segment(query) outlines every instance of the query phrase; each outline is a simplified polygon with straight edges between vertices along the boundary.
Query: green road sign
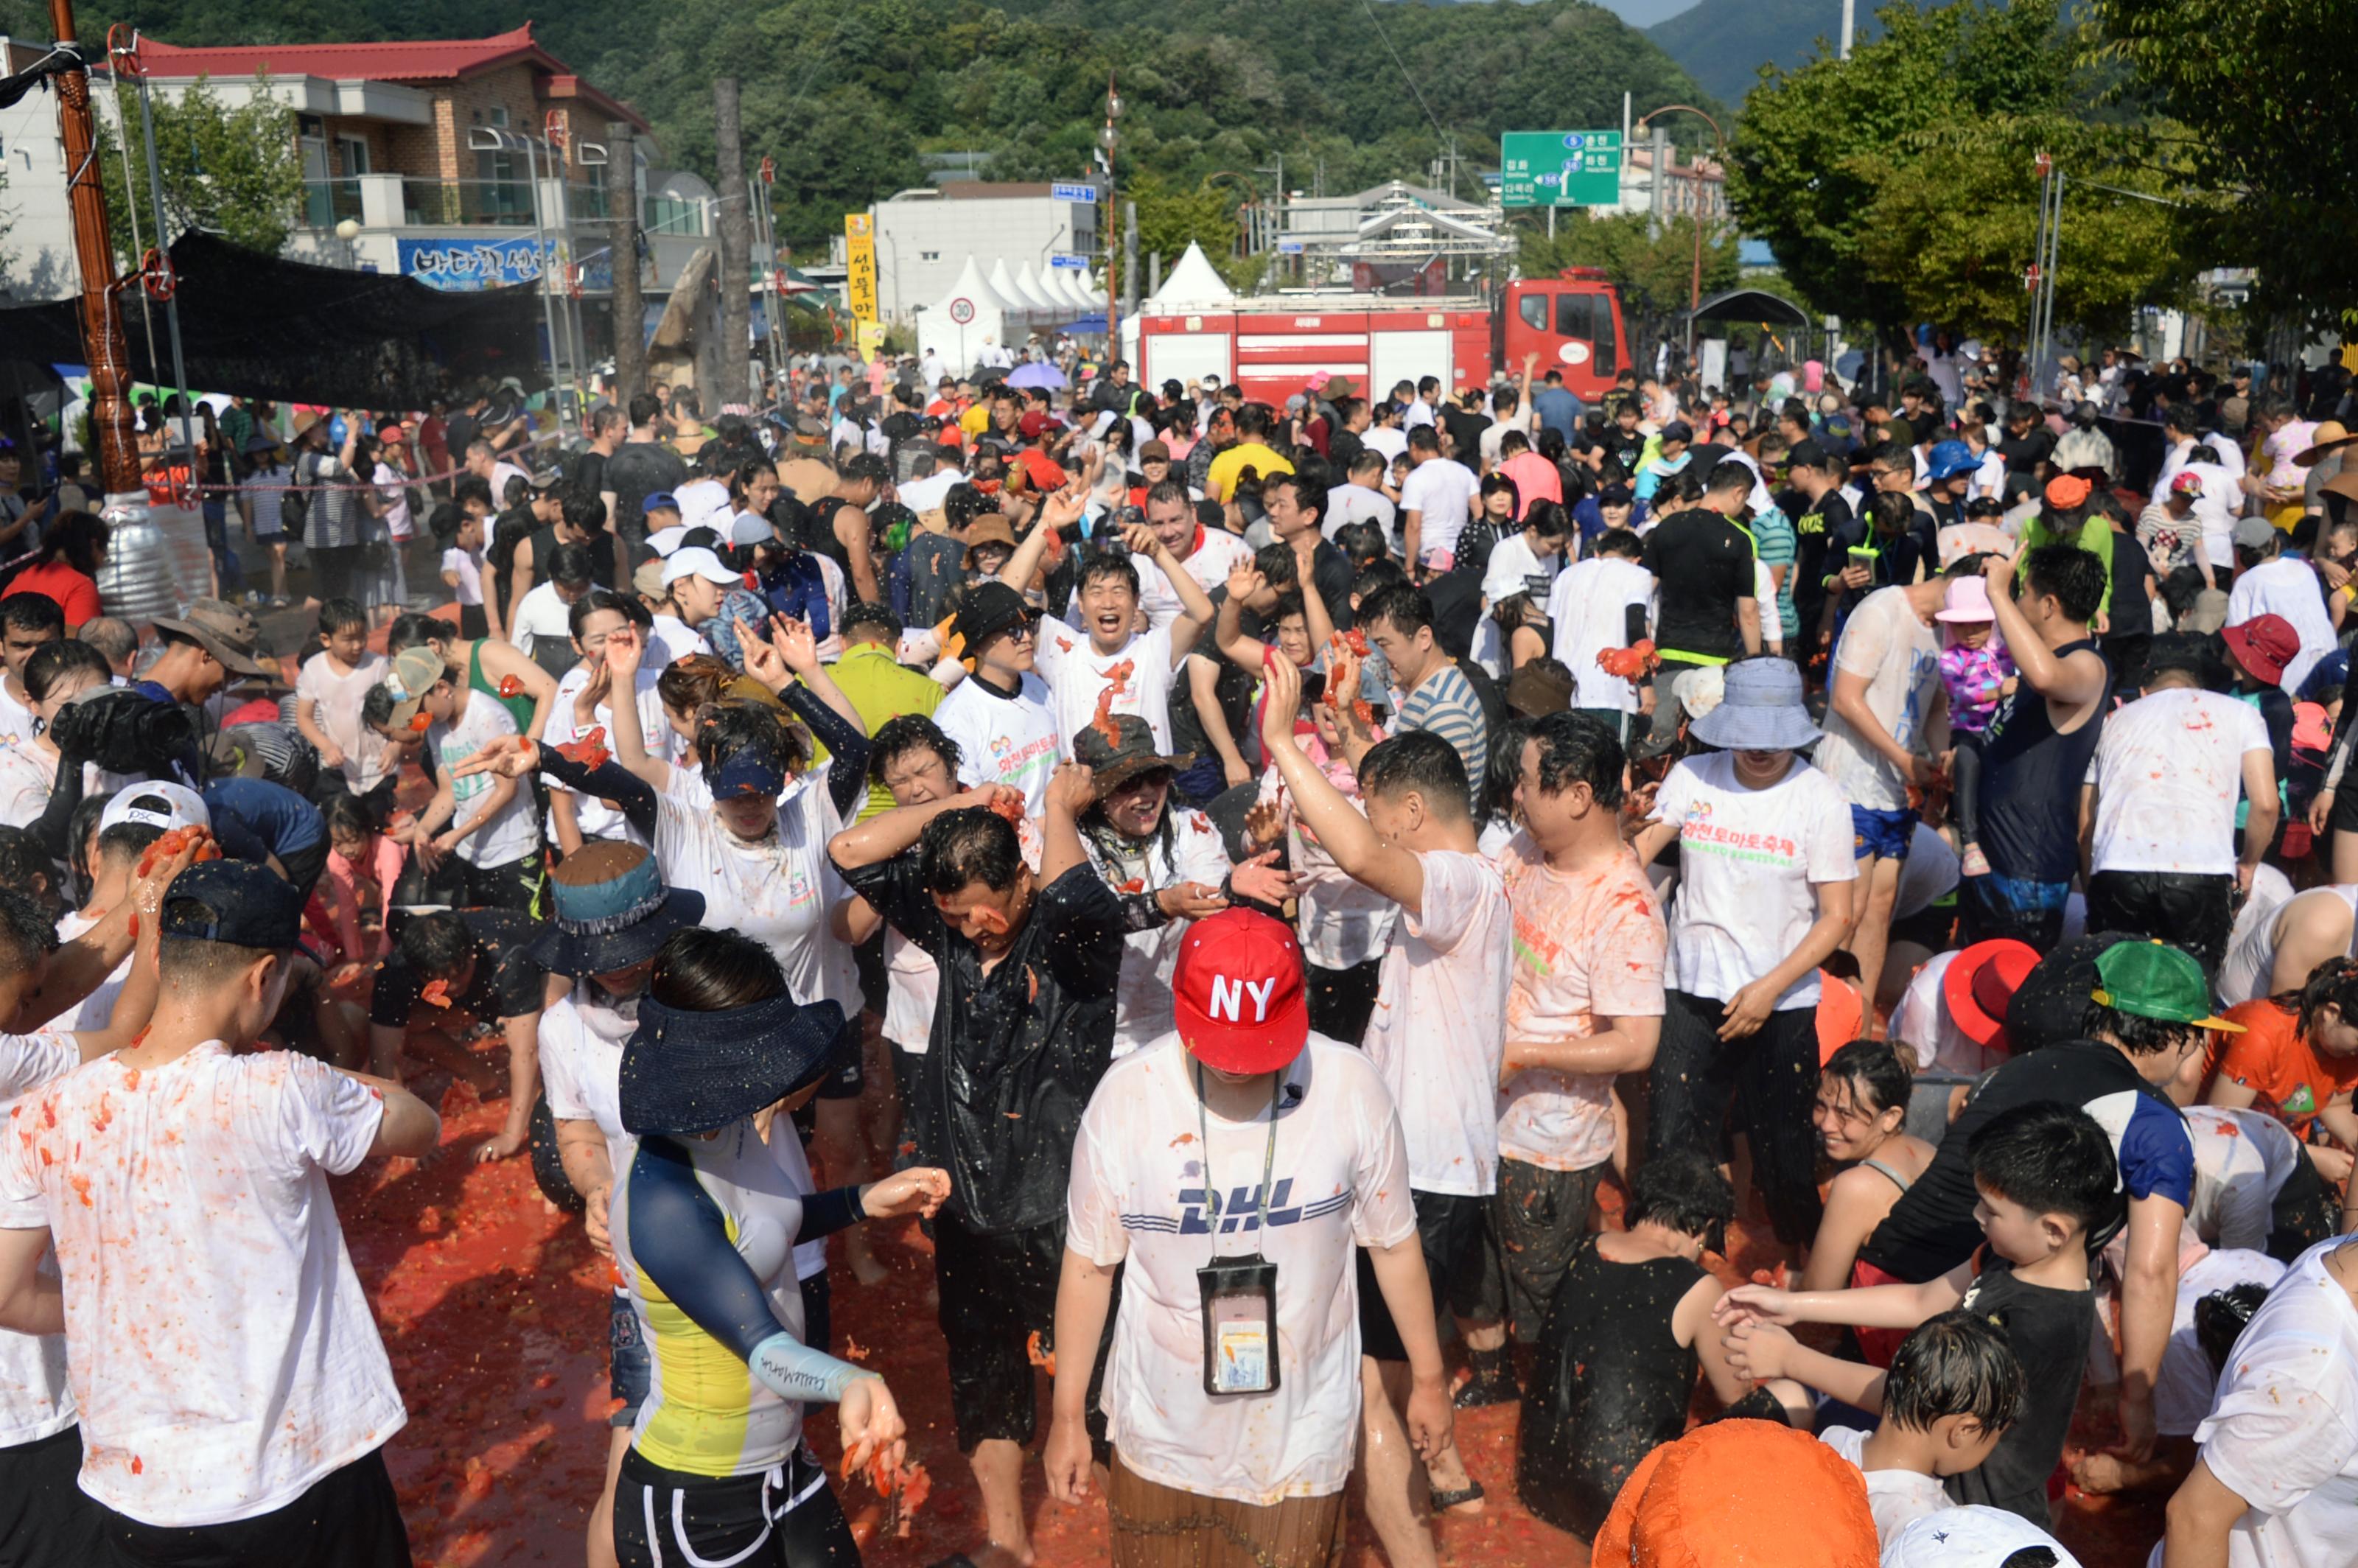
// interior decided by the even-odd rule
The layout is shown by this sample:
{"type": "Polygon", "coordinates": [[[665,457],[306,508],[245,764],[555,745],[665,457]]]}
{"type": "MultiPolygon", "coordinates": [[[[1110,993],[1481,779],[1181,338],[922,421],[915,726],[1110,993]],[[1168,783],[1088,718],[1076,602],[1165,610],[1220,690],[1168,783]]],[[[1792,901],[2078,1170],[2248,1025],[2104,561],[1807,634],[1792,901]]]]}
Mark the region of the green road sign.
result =
{"type": "Polygon", "coordinates": [[[1621,133],[1617,130],[1506,133],[1502,137],[1501,200],[1505,207],[1578,207],[1611,205],[1618,201],[1623,152],[1621,133]]]}

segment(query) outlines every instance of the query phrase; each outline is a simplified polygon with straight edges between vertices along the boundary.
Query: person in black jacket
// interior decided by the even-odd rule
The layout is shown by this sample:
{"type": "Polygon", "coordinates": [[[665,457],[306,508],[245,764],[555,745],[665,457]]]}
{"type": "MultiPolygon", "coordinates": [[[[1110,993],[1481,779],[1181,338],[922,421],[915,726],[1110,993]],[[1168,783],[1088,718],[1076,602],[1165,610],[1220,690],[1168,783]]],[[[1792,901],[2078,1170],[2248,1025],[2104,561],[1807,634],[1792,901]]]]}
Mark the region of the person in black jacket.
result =
{"type": "Polygon", "coordinates": [[[997,785],[889,812],[838,834],[828,848],[836,870],[884,919],[934,959],[942,977],[928,1047],[903,1094],[917,1161],[950,1171],[951,1196],[935,1222],[936,1264],[957,1434],[983,1493],[989,1544],[1018,1562],[1031,1556],[1022,1482],[1024,1452],[1033,1437],[1036,1399],[1032,1356],[1051,1341],[1064,1249],[1065,1189],[1080,1117],[1110,1060],[1118,980],[1130,920],[1123,900],[1088,863],[1076,821],[1096,800],[1089,769],[1062,766],[1047,786],[1040,871],[1029,871],[1007,811],[1021,809],[1021,792],[997,785]]]}

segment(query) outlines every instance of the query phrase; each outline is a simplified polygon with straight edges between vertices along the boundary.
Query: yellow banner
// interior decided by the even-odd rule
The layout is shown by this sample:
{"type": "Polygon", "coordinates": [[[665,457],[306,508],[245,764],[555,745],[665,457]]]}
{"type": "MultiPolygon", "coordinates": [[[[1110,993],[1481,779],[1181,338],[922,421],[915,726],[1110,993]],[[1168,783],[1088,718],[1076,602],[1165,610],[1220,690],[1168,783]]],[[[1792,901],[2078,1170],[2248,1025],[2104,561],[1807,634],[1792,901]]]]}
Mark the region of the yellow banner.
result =
{"type": "Polygon", "coordinates": [[[882,351],[887,330],[881,321],[859,321],[857,328],[857,340],[860,351],[863,358],[873,359],[882,351]]]}
{"type": "Polygon", "coordinates": [[[846,287],[847,303],[857,320],[871,324],[879,320],[877,274],[872,217],[866,213],[851,213],[845,216],[848,269],[846,287]]]}

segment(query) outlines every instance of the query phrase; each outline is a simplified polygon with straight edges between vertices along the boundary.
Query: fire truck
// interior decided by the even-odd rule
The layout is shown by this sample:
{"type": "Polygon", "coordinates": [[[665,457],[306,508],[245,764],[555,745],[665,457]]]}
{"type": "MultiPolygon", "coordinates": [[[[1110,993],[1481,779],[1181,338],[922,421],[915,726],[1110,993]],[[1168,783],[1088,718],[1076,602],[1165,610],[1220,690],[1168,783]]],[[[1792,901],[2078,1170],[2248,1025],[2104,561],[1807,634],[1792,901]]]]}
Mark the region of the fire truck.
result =
{"type": "Polygon", "coordinates": [[[1152,388],[1172,378],[1192,384],[1207,374],[1239,386],[1247,398],[1280,406],[1315,376],[1348,376],[1363,395],[1384,396],[1397,383],[1433,376],[1452,391],[1488,384],[1495,373],[1519,377],[1525,354],[1537,354],[1534,379],[1560,369],[1565,387],[1585,402],[1596,403],[1631,357],[1617,292],[1601,269],[1570,268],[1553,277],[1508,283],[1498,297],[1403,297],[1303,291],[1161,308],[1150,307],[1139,317],[1138,381],[1152,388]]]}

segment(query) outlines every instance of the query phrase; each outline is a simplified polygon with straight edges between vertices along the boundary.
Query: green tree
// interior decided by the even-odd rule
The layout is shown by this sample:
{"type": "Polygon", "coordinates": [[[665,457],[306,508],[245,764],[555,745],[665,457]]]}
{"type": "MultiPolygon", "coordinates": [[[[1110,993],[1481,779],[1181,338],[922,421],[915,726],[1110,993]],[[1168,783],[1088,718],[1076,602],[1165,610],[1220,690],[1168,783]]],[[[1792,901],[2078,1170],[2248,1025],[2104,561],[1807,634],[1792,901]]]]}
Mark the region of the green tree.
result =
{"type": "Polygon", "coordinates": [[[2205,200],[2190,217],[2199,245],[2223,262],[2258,269],[2253,306],[2264,315],[2358,328],[2358,211],[2349,198],[2350,169],[2358,166],[2358,60],[2342,42],[2352,16],[2336,0],[2091,0],[2093,58],[2128,70],[2114,94],[2120,103],[2148,104],[2180,128],[2168,147],[2201,189],[2234,192],[2233,200],[2205,200]]]}
{"type": "MultiPolygon", "coordinates": [[[[1650,221],[1645,214],[1619,214],[1605,218],[1560,220],[1557,236],[1552,243],[1535,223],[1520,235],[1519,265],[1525,277],[1548,276],[1569,265],[1601,268],[1620,293],[1627,325],[1641,344],[1683,334],[1683,319],[1694,292],[1696,237],[1694,220],[1680,215],[1666,220],[1659,234],[1650,233],[1650,221]]],[[[1734,286],[1738,276],[1738,248],[1732,230],[1706,224],[1702,238],[1701,297],[1707,298],[1734,286]]]]}
{"type": "Polygon", "coordinates": [[[2154,168],[2150,137],[2137,126],[2099,122],[2092,112],[2093,85],[2059,22],[2059,0],[2017,0],[2009,6],[1962,0],[1931,11],[1893,3],[1877,13],[1886,36],[1856,49],[1849,62],[1822,57],[1790,73],[1768,72],[1747,99],[1730,149],[1729,199],[1747,233],[1768,240],[1785,273],[1812,298],[1833,302],[1844,316],[1894,329],[1926,319],[1987,333],[2020,330],[2028,318],[2022,276],[2031,260],[2037,206],[2036,154],[2046,150],[2067,170],[2067,209],[2058,275],[2058,322],[2117,330],[2130,306],[2175,298],[2189,268],[2169,209],[2095,189],[2099,184],[2157,192],[2180,185],[2172,170],[2154,168]]]}
{"type": "Polygon", "coordinates": [[[1141,175],[1123,187],[1119,194],[1124,201],[1136,201],[1139,222],[1141,286],[1148,274],[1146,257],[1160,254],[1166,275],[1192,242],[1200,245],[1217,268],[1228,265],[1239,231],[1228,191],[1206,182],[1182,188],[1151,171],[1141,175]]]}
{"type": "MultiPolygon", "coordinates": [[[[201,229],[263,254],[278,254],[297,222],[304,194],[293,114],[268,95],[268,78],[257,75],[251,101],[233,110],[222,103],[201,77],[176,100],[157,94],[152,100],[156,143],[168,234],[157,236],[136,92],[118,86],[115,103],[133,135],[129,201],[136,201],[137,231],[145,245],[163,247],[187,229],[201,229]]],[[[124,157],[106,117],[99,121],[99,151],[112,238],[121,264],[135,267],[132,213],[121,177],[124,157]]]]}

